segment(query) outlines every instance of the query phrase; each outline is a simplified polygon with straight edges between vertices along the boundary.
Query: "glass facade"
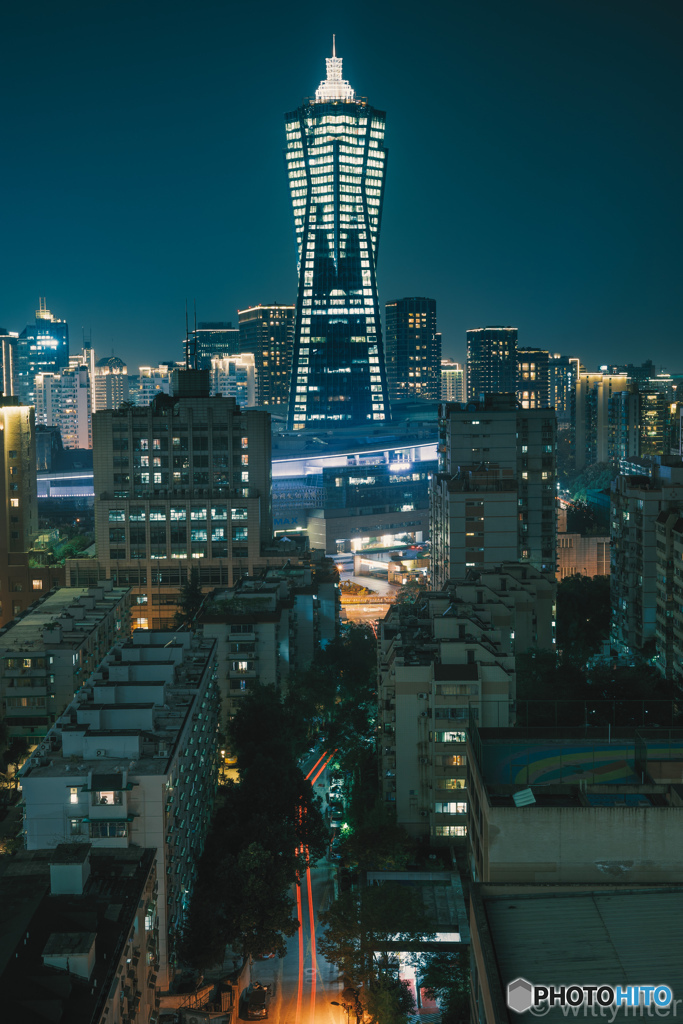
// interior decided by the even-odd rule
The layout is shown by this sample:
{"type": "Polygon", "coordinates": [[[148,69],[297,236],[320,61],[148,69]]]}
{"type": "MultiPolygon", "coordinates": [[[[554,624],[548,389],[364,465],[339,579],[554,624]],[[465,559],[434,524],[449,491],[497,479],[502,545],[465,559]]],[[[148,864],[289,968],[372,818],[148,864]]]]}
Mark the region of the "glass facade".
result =
{"type": "Polygon", "coordinates": [[[288,425],[295,430],[321,423],[352,425],[390,419],[377,286],[376,270],[387,155],[384,144],[385,114],[358,97],[342,77],[342,60],[335,55],[327,60],[327,79],[321,82],[315,96],[286,117],[287,146],[285,152],[294,217],[299,276],[288,425]]]}
{"type": "Polygon", "coordinates": [[[54,317],[46,307],[45,300],[40,299],[40,309],[36,311],[36,320],[34,325],[28,325],[19,335],[16,345],[16,391],[22,404],[27,405],[36,405],[35,377],[41,373],[56,373],[69,366],[69,336],[67,323],[54,317]]]}

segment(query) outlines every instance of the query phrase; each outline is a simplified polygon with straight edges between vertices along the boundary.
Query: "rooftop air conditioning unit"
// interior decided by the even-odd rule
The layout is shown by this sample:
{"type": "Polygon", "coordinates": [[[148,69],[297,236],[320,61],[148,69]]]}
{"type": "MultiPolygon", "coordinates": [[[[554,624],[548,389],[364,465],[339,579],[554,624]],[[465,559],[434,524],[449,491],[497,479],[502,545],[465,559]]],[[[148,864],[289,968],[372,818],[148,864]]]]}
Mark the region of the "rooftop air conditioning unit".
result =
{"type": "Polygon", "coordinates": [[[429,695],[425,692],[421,692],[417,695],[419,699],[427,699],[429,695]]]}
{"type": "Polygon", "coordinates": [[[154,756],[160,758],[166,758],[170,755],[169,754],[168,750],[164,749],[160,749],[154,756]]]}
{"type": "Polygon", "coordinates": [[[102,757],[106,756],[106,750],[102,749],[98,749],[96,752],[96,756],[98,757],[102,757]]]}

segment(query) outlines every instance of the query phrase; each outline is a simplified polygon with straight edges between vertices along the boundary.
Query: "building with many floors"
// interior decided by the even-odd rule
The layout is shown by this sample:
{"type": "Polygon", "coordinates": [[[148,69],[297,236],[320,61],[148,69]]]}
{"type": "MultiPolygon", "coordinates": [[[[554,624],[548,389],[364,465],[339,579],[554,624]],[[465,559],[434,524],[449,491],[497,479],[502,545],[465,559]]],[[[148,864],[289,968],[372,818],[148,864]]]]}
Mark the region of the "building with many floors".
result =
{"type": "Polygon", "coordinates": [[[307,427],[365,425],[390,420],[390,413],[376,272],[386,170],[385,113],[370,106],[366,99],[357,97],[349,82],[342,79],[342,60],[334,54],[326,60],[327,74],[313,97],[305,99],[300,107],[286,114],[286,161],[294,220],[299,277],[288,420],[289,429],[301,430],[307,427]]]}
{"type": "Polygon", "coordinates": [[[256,403],[260,406],[280,406],[285,412],[289,399],[291,378],[295,307],[291,305],[275,304],[259,304],[238,311],[239,351],[243,356],[249,353],[253,356],[257,380],[256,403]]]}
{"type": "Polygon", "coordinates": [[[517,398],[522,408],[528,409],[552,407],[550,377],[550,355],[548,351],[536,348],[517,348],[517,398]]]}
{"type": "Polygon", "coordinates": [[[655,522],[656,558],[656,610],[655,629],[656,663],[665,678],[675,680],[680,684],[683,680],[683,500],[677,507],[661,511],[655,522]]]}
{"type": "Polygon", "coordinates": [[[100,575],[133,588],[137,605],[133,626],[171,628],[178,605],[178,590],[193,565],[202,570],[207,584],[226,584],[266,563],[261,551],[272,541],[270,416],[265,412],[241,409],[232,397],[209,396],[209,371],[176,371],[172,396],[161,395],[148,407],[100,411],[93,418],[96,549],[100,575]]]}
{"type": "Polygon", "coordinates": [[[436,301],[425,297],[409,297],[388,302],[385,306],[386,356],[386,368],[389,397],[392,404],[403,399],[420,398],[435,402],[441,399],[441,335],[437,332],[436,301]]]}
{"type": "Polygon", "coordinates": [[[62,844],[91,844],[94,850],[155,849],[157,864],[158,967],[156,983],[161,990],[168,989],[177,960],[177,946],[210,819],[217,779],[217,730],[220,708],[215,641],[197,638],[188,632],[135,631],[130,641],[116,645],[84,685],[21,770],[26,850],[54,849],[62,844]]]}
{"type": "Polygon", "coordinates": [[[256,405],[257,379],[254,357],[253,353],[246,352],[240,355],[220,357],[212,356],[210,367],[210,389],[211,395],[221,395],[234,398],[240,406],[249,407],[256,405]]]}
{"type": "Polygon", "coordinates": [[[47,308],[45,299],[41,298],[35,314],[35,324],[26,326],[17,338],[15,350],[16,354],[15,369],[15,393],[23,405],[36,405],[35,380],[38,373],[58,373],[69,365],[69,335],[67,322],[56,318],[47,308]]]}
{"type": "Polygon", "coordinates": [[[515,393],[517,388],[517,328],[509,327],[487,327],[467,330],[467,396],[469,401],[480,401],[484,394],[515,393]]]}
{"type": "Polygon", "coordinates": [[[534,649],[554,649],[555,589],[553,581],[527,565],[512,562],[449,584],[444,590],[423,593],[413,602],[393,605],[380,625],[378,680],[381,784],[384,802],[395,808],[397,821],[413,834],[440,837],[464,836],[468,806],[466,740],[470,720],[505,728],[514,721],[516,689],[515,655],[534,649]]]}
{"type": "Polygon", "coordinates": [[[184,347],[185,365],[189,368],[194,369],[207,370],[211,368],[211,363],[214,358],[222,359],[238,355],[240,351],[240,333],[238,328],[233,328],[232,322],[199,322],[194,329],[189,332],[188,337],[183,343],[184,347]]]}
{"type": "Polygon", "coordinates": [[[257,685],[274,685],[286,689],[289,677],[304,671],[310,666],[318,650],[338,635],[340,594],[337,573],[329,561],[320,560],[306,565],[291,565],[264,570],[255,577],[243,576],[233,587],[216,591],[207,598],[195,622],[204,636],[216,640],[223,711],[225,716],[223,727],[227,730],[229,718],[238,710],[241,698],[257,685]]]}
{"type": "Polygon", "coordinates": [[[578,377],[580,362],[578,358],[566,356],[556,353],[549,355],[550,406],[555,409],[559,429],[569,428],[573,424],[575,411],[576,391],[576,382],[578,377]]]}
{"type": "Polygon", "coordinates": [[[36,418],[40,425],[58,427],[64,448],[88,449],[92,447],[91,406],[91,379],[86,365],[73,368],[66,368],[57,373],[38,373],[35,378],[36,418]]]}
{"type": "Polygon", "coordinates": [[[104,580],[95,588],[61,588],[42,598],[25,613],[0,630],[0,697],[7,734],[12,738],[22,737],[32,744],[46,734],[75,694],[117,641],[128,636],[131,597],[129,588],[115,588],[110,580],[104,580]]]}
{"type": "MultiPolygon", "coordinates": [[[[658,544],[666,544],[665,538],[658,537],[657,531],[660,514],[667,513],[678,516],[683,506],[683,464],[679,457],[657,459],[652,465],[652,476],[626,476],[621,474],[611,483],[611,522],[610,526],[611,564],[612,645],[620,652],[628,655],[636,652],[647,653],[648,647],[655,647],[657,624],[658,585],[658,544]]],[[[663,611],[673,611],[662,590],[660,600],[664,605],[663,611]]],[[[660,585],[666,589],[667,583],[663,579],[660,585]]]]}
{"type": "Polygon", "coordinates": [[[4,857],[0,875],[0,900],[4,909],[0,931],[0,996],[5,1020],[36,1024],[47,1019],[75,1024],[149,1024],[160,1005],[157,990],[158,959],[157,882],[157,858],[154,850],[131,847],[127,849],[94,849],[91,844],[66,842],[50,850],[19,853],[12,858],[4,857]]]}
{"type": "Polygon", "coordinates": [[[574,435],[575,457],[575,464],[577,471],[588,465],[598,462],[608,462],[611,457],[610,403],[616,393],[629,390],[629,379],[626,373],[610,372],[606,369],[595,372],[580,371],[576,382],[574,435]]]}
{"type": "Polygon", "coordinates": [[[37,598],[46,594],[54,584],[64,582],[64,568],[32,565],[31,549],[38,530],[35,411],[33,407],[19,405],[17,397],[0,397],[0,627],[5,625],[28,608],[37,598]]]}
{"type": "Polygon", "coordinates": [[[556,542],[555,483],[556,469],[556,422],[553,409],[520,409],[513,394],[484,395],[484,400],[466,404],[442,403],[439,408],[439,470],[432,480],[430,503],[430,528],[433,586],[442,587],[452,578],[463,578],[469,569],[485,569],[504,561],[525,560],[542,572],[554,573],[556,542]]]}
{"type": "Polygon", "coordinates": [[[440,400],[447,402],[465,402],[467,398],[466,375],[465,368],[458,362],[448,359],[441,359],[441,387],[440,400]]]}

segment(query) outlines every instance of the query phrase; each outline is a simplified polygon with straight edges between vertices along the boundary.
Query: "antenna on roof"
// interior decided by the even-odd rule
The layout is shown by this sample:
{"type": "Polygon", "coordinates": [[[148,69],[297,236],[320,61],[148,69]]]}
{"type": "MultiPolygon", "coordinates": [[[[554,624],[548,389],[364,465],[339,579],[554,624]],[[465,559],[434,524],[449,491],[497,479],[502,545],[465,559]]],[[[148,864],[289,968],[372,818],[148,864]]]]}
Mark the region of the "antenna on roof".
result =
{"type": "Polygon", "coordinates": [[[198,369],[197,362],[197,327],[196,304],[196,297],[194,300],[194,327],[193,350],[193,369],[198,369]]]}
{"type": "Polygon", "coordinates": [[[189,357],[189,332],[188,315],[188,311],[187,298],[185,303],[186,309],[185,308],[186,317],[186,332],[185,359],[185,368],[189,370],[190,366],[189,357]]]}
{"type": "Polygon", "coordinates": [[[333,34],[333,39],[332,56],[336,58],[336,38],[335,34],[333,34]]]}

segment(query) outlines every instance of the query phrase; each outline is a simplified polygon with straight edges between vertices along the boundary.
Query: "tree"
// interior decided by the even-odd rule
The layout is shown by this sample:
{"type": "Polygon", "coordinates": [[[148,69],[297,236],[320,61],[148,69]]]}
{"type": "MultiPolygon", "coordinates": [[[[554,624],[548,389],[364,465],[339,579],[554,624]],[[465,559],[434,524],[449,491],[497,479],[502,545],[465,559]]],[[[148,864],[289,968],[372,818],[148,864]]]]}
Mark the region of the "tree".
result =
{"type": "Polygon", "coordinates": [[[610,581],[608,576],[589,577],[576,575],[567,577],[559,583],[557,594],[557,646],[566,658],[583,664],[593,655],[597,653],[609,637],[611,607],[610,602],[610,581]]]}
{"type": "Polygon", "coordinates": [[[365,886],[342,893],[327,911],[319,916],[326,932],[317,940],[321,953],[358,987],[361,1001],[366,1012],[371,1013],[374,1020],[384,1023],[381,1013],[389,1013],[388,1020],[402,1021],[406,1012],[404,997],[397,985],[398,965],[395,953],[411,945],[416,945],[432,937],[432,928],[427,918],[418,892],[397,883],[388,882],[377,886],[365,886]]]}
{"type": "Polygon", "coordinates": [[[362,871],[393,870],[400,870],[406,867],[411,857],[411,840],[405,829],[397,824],[392,816],[380,800],[369,810],[360,812],[360,820],[342,840],[340,844],[340,852],[342,860],[347,866],[354,867],[362,871]]]}
{"type": "Polygon", "coordinates": [[[182,584],[180,588],[178,601],[181,611],[176,613],[175,625],[178,628],[188,622],[192,622],[199,611],[204,597],[199,580],[199,569],[192,566],[189,576],[182,584]]]}
{"type": "Polygon", "coordinates": [[[428,998],[437,999],[440,1005],[443,1024],[458,1024],[469,1017],[469,993],[470,989],[469,946],[463,945],[461,949],[454,951],[441,951],[421,957],[418,966],[421,970],[422,985],[427,990],[428,998]]]}

